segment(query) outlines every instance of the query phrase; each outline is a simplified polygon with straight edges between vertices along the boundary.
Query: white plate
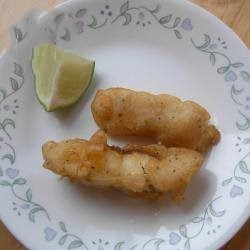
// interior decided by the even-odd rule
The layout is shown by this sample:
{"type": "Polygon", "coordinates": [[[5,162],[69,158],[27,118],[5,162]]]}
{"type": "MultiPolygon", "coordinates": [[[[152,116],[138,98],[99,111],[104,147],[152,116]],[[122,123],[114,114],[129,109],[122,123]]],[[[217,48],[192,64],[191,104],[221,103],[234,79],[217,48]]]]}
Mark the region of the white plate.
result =
{"type": "Polygon", "coordinates": [[[249,214],[250,182],[250,61],[246,47],[233,32],[212,15],[188,2],[172,0],[99,1],[95,0],[70,1],[59,6],[49,13],[31,12],[11,28],[12,41],[10,47],[0,60],[1,83],[0,120],[1,145],[0,182],[1,218],[15,236],[31,249],[94,249],[103,250],[214,249],[221,246],[232,237],[246,220],[249,214]],[[212,120],[222,132],[222,140],[207,157],[206,162],[200,172],[193,180],[186,193],[186,200],[180,205],[169,203],[149,203],[145,201],[138,201],[118,192],[94,190],[70,183],[66,180],[59,181],[57,176],[42,168],[41,145],[47,140],[52,139],[56,140],[78,137],[88,138],[97,128],[93,120],[90,109],[91,102],[97,89],[118,86],[158,93],[168,93],[196,101],[208,109],[212,116],[212,120]],[[34,79],[30,67],[30,62],[32,47],[40,42],[55,42],[60,46],[96,60],[96,70],[94,83],[83,100],[67,112],[46,113],[36,99],[33,84],[34,79]]]}

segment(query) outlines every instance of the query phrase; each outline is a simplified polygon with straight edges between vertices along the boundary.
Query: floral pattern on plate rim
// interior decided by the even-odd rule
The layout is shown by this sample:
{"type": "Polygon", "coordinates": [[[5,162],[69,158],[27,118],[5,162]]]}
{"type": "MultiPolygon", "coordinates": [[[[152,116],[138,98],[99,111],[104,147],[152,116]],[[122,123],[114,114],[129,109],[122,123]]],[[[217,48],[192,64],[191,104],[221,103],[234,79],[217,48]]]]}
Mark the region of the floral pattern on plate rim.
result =
{"type": "MultiPolygon", "coordinates": [[[[220,228],[219,219],[226,213],[226,209],[218,210],[214,208],[214,203],[218,200],[224,198],[220,196],[215,197],[204,209],[202,214],[191,219],[189,224],[184,225],[180,225],[178,230],[169,233],[169,239],[153,238],[142,244],[137,244],[130,246],[122,241],[115,243],[111,243],[103,239],[93,240],[91,246],[87,246],[82,239],[78,236],[69,232],[64,222],[58,222],[56,227],[47,210],[41,205],[35,202],[32,190],[28,185],[27,179],[21,176],[20,170],[14,167],[16,159],[16,151],[12,143],[11,131],[17,127],[14,118],[19,107],[16,93],[21,89],[25,82],[25,74],[22,67],[19,63],[13,62],[13,75],[9,79],[11,92],[7,92],[5,88],[0,87],[0,111],[6,115],[6,118],[0,121],[0,130],[2,137],[0,137],[0,149],[3,153],[1,161],[5,163],[0,166],[0,186],[3,188],[9,188],[13,196],[14,201],[12,202],[13,210],[18,216],[26,215],[30,222],[36,223],[36,216],[44,216],[51,223],[47,227],[43,229],[44,235],[44,239],[49,242],[56,240],[58,245],[68,249],[93,249],[103,250],[107,247],[117,250],[127,249],[131,250],[146,249],[151,243],[155,250],[159,250],[161,245],[166,244],[187,250],[192,249],[192,240],[205,232],[206,227],[211,225],[216,222],[212,229],[206,231],[207,235],[214,234],[220,228]],[[190,234],[188,228],[191,223],[198,224],[198,231],[194,234],[190,234]],[[25,192],[21,194],[17,189],[21,186],[26,187],[25,192]]],[[[70,13],[59,13],[54,18],[55,27],[47,30],[52,43],[56,44],[58,39],[67,42],[71,40],[71,31],[65,27],[64,34],[58,35],[58,29],[60,24],[67,15],[74,23],[77,35],[83,33],[86,27],[90,29],[99,29],[107,25],[111,25],[122,19],[122,26],[134,24],[143,28],[150,26],[154,21],[165,29],[172,31],[177,39],[182,39],[183,35],[182,31],[192,31],[194,27],[191,18],[174,17],[173,13],[165,15],[160,15],[161,6],[159,5],[152,9],[145,6],[132,6],[130,1],[127,1],[121,5],[119,13],[115,15],[111,10],[111,6],[107,4],[103,6],[100,11],[101,21],[95,16],[91,14],[88,18],[88,11],[84,8],[77,10],[74,14],[70,13]]],[[[223,76],[225,82],[231,83],[231,87],[230,94],[233,102],[237,105],[239,113],[244,122],[236,122],[236,127],[241,131],[247,131],[250,127],[250,118],[247,113],[250,109],[250,96],[244,97],[245,88],[236,86],[240,77],[243,82],[250,82],[250,73],[244,69],[245,65],[241,62],[232,62],[226,53],[227,47],[226,42],[219,37],[214,43],[208,34],[204,34],[204,40],[200,45],[191,38],[191,45],[200,52],[208,55],[211,66],[216,67],[217,73],[223,76]],[[221,65],[217,65],[217,58],[225,59],[225,64],[221,65]],[[224,50],[223,52],[219,51],[220,47],[224,50]]],[[[230,176],[221,183],[221,186],[225,188],[231,186],[229,193],[229,197],[233,199],[244,194],[244,184],[248,183],[250,156],[250,152],[247,152],[235,166],[232,176],[230,176]]],[[[13,27],[13,32],[17,43],[22,42],[28,34],[17,27],[13,27]]],[[[238,136],[235,146],[239,148],[238,152],[240,153],[245,145],[250,143],[250,138],[242,138],[238,136]]]]}

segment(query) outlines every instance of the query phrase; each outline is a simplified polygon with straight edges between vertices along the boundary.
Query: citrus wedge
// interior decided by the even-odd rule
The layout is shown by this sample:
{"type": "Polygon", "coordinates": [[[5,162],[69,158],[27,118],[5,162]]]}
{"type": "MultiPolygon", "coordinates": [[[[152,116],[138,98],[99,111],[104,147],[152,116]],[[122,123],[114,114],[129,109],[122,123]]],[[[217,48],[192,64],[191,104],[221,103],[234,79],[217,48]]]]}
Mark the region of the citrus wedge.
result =
{"type": "Polygon", "coordinates": [[[84,93],[86,91],[92,80],[95,66],[95,62],[84,58],[51,44],[42,44],[33,48],[32,67],[35,78],[35,87],[37,96],[40,102],[44,107],[46,111],[52,111],[69,106],[75,103],[84,93]]]}

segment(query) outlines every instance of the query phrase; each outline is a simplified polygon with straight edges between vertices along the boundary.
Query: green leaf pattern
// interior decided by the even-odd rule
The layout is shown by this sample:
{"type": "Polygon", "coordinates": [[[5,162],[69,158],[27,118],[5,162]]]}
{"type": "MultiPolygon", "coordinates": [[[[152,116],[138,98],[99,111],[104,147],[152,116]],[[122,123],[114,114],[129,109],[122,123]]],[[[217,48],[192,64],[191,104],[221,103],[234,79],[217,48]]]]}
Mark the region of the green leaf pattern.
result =
{"type": "Polygon", "coordinates": [[[15,62],[13,64],[13,74],[17,77],[10,77],[9,79],[11,90],[9,93],[6,89],[2,88],[0,88],[0,105],[6,101],[6,100],[17,92],[21,89],[24,83],[24,73],[23,69],[19,63],[15,62]]]}
{"type": "Polygon", "coordinates": [[[10,182],[9,182],[6,180],[0,180],[0,185],[3,186],[10,186],[11,185],[10,182]]]}
{"type": "Polygon", "coordinates": [[[211,65],[214,65],[216,61],[216,58],[214,54],[212,52],[210,55],[210,61],[211,65]]]}
{"type": "Polygon", "coordinates": [[[111,23],[115,23],[121,18],[125,19],[124,20],[123,25],[126,26],[132,23],[133,17],[133,13],[138,12],[139,16],[143,16],[143,20],[146,15],[150,15],[152,19],[156,21],[159,25],[166,29],[174,30],[173,31],[177,39],[181,39],[184,37],[183,36],[179,29],[177,29],[182,20],[180,17],[176,17],[172,22],[173,14],[171,14],[160,16],[158,14],[161,8],[158,4],[155,8],[151,9],[147,7],[143,6],[132,6],[130,5],[130,1],[126,1],[120,8],[120,12],[111,22],[111,23]]]}
{"type": "Polygon", "coordinates": [[[31,202],[32,198],[32,192],[30,188],[26,191],[26,198],[28,202],[31,202]]]}
{"type": "MultiPolygon", "coordinates": [[[[60,28],[60,35],[58,34],[59,26],[64,24],[63,19],[68,15],[71,19],[67,21],[71,21],[75,23],[73,24],[79,23],[76,19],[84,19],[84,23],[91,29],[99,29],[105,26],[109,23],[112,24],[117,23],[119,19],[123,19],[122,24],[124,26],[131,24],[136,19],[138,14],[141,20],[147,17],[151,19],[150,22],[155,21],[161,26],[166,29],[173,30],[174,35],[178,39],[182,39],[183,36],[179,28],[182,20],[180,17],[174,17],[173,13],[166,15],[160,16],[159,13],[162,7],[158,4],[153,8],[151,9],[145,6],[133,6],[131,1],[126,1],[119,7],[119,13],[116,17],[112,19],[111,15],[108,17],[104,17],[100,18],[94,15],[89,15],[87,9],[83,8],[76,11],[75,16],[71,13],[60,13],[55,16],[54,21],[54,28],[48,28],[47,30],[52,43],[57,44],[59,38],[66,42],[70,41],[72,36],[69,27],[64,27],[64,32],[63,34],[60,28]]],[[[83,33],[83,29],[82,31],[79,33],[83,33]]]]}
{"type": "Polygon", "coordinates": [[[62,236],[58,242],[59,245],[64,245],[66,241],[67,237],[67,235],[63,235],[65,236],[62,236]]]}
{"type": "Polygon", "coordinates": [[[61,230],[65,233],[67,232],[65,224],[63,222],[59,222],[59,226],[61,230]]]}
{"type": "Polygon", "coordinates": [[[186,225],[181,225],[179,228],[180,233],[183,237],[187,237],[187,230],[186,225]]]}
{"type": "MultiPolygon", "coordinates": [[[[203,34],[204,38],[203,43],[199,44],[191,38],[191,42],[196,49],[205,54],[209,55],[209,60],[211,65],[214,66],[217,64],[217,68],[216,70],[219,75],[224,76],[224,80],[227,82],[239,80],[237,79],[241,76],[242,82],[250,82],[250,73],[245,70],[241,70],[245,65],[241,62],[232,62],[228,55],[224,53],[219,51],[214,50],[218,47],[213,43],[211,44],[212,40],[209,34],[203,34]],[[218,65],[217,59],[224,60],[224,65],[218,65]]],[[[236,87],[236,84],[233,84],[230,91],[231,98],[234,103],[242,108],[239,112],[244,119],[244,124],[236,120],[235,124],[238,129],[242,131],[248,130],[250,127],[250,119],[245,113],[242,109],[245,107],[247,109],[249,105],[245,105],[243,100],[249,98],[249,96],[246,96],[248,92],[246,91],[247,87],[249,91],[249,85],[246,85],[246,87],[236,87]]]]}
{"type": "Polygon", "coordinates": [[[122,15],[126,13],[129,9],[129,1],[125,2],[120,8],[120,14],[122,15]]]}
{"type": "Polygon", "coordinates": [[[14,63],[14,72],[13,73],[17,76],[22,77],[23,75],[23,70],[20,64],[19,64],[15,62],[14,63]]]}
{"type": "Polygon", "coordinates": [[[54,20],[54,22],[58,24],[61,23],[64,18],[65,17],[63,13],[61,13],[57,15],[56,16],[54,20]]]}
{"type": "MultiPolygon", "coordinates": [[[[250,174],[250,169],[246,160],[246,159],[250,158],[250,153],[247,153],[235,166],[234,168],[233,175],[226,179],[222,181],[221,185],[223,186],[221,187],[230,187],[231,185],[231,190],[233,189],[232,186],[235,186],[236,182],[237,184],[237,188],[243,191],[240,192],[241,196],[244,192],[241,185],[243,185],[248,182],[248,178],[250,174]]],[[[235,197],[234,195],[233,197],[235,197]]],[[[243,141],[244,143],[244,140],[243,141]]]]}
{"type": "Polygon", "coordinates": [[[68,249],[68,250],[78,248],[82,246],[83,244],[81,240],[74,240],[76,241],[72,241],[69,246],[68,249]]]}
{"type": "Polygon", "coordinates": [[[245,161],[240,161],[239,163],[239,167],[242,172],[246,174],[250,174],[250,170],[247,165],[245,161]]]}
{"type": "MultiPolygon", "coordinates": [[[[189,224],[183,225],[185,224],[180,225],[179,228],[179,234],[175,233],[174,233],[176,237],[178,236],[180,242],[181,237],[185,240],[184,243],[184,249],[191,249],[192,247],[192,240],[193,240],[201,234],[206,226],[206,222],[208,219],[212,221],[211,217],[215,217],[218,218],[224,216],[226,212],[226,210],[216,210],[214,207],[214,203],[222,198],[222,196],[219,196],[215,198],[210,202],[208,204],[205,208],[203,213],[202,214],[191,219],[189,224]],[[189,232],[189,227],[192,223],[196,224],[197,232],[193,231],[189,232]]],[[[174,245],[177,243],[171,243],[174,245]]]]}
{"type": "Polygon", "coordinates": [[[16,27],[13,28],[14,32],[14,33],[16,40],[17,43],[22,42],[20,41],[24,40],[28,33],[26,32],[24,35],[22,31],[20,31],[22,30],[16,27]]]}
{"type": "Polygon", "coordinates": [[[13,155],[9,154],[6,154],[1,157],[2,160],[7,159],[11,162],[12,165],[14,163],[14,159],[13,155]]]}
{"type": "Polygon", "coordinates": [[[15,185],[22,185],[26,184],[26,179],[22,178],[20,178],[16,179],[13,183],[15,185]]]}
{"type": "Polygon", "coordinates": [[[30,209],[29,216],[30,221],[35,222],[35,217],[36,213],[41,212],[39,211],[44,211],[40,208],[33,208],[31,211],[30,209]]]}
{"type": "Polygon", "coordinates": [[[76,12],[75,17],[78,18],[83,18],[86,13],[87,13],[87,10],[85,9],[80,9],[76,12]]]}
{"type": "Polygon", "coordinates": [[[159,19],[159,23],[162,24],[166,24],[171,20],[172,16],[172,14],[171,14],[167,16],[163,16],[163,17],[159,19]]]}

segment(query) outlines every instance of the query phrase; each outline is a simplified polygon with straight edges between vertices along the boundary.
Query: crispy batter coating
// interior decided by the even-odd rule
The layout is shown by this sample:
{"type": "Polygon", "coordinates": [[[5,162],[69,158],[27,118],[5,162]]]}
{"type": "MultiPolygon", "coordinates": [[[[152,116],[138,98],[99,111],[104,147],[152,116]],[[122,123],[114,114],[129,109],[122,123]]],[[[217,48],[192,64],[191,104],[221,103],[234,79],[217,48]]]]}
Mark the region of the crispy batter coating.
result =
{"type": "Polygon", "coordinates": [[[131,135],[146,136],[154,138],[163,144],[168,147],[182,147],[196,150],[202,153],[205,152],[219,141],[220,137],[220,133],[215,126],[209,124],[210,116],[206,110],[198,104],[191,101],[182,101],[176,97],[165,94],[156,95],[144,92],[138,92],[127,89],[119,88],[112,88],[98,91],[92,104],[92,113],[95,120],[99,127],[109,134],[114,135],[131,135]]]}
{"type": "Polygon", "coordinates": [[[78,180],[88,185],[99,187],[112,187],[135,194],[139,196],[155,196],[164,192],[171,191],[172,197],[176,200],[180,200],[188,184],[201,167],[203,160],[202,154],[192,150],[180,148],[167,148],[161,145],[151,145],[147,146],[131,145],[121,148],[110,146],[107,145],[107,136],[103,131],[99,131],[93,135],[89,141],[78,139],[68,140],[57,143],[52,141],[45,143],[42,148],[44,163],[44,167],[57,174],[68,177],[72,180],[78,180]]]}

